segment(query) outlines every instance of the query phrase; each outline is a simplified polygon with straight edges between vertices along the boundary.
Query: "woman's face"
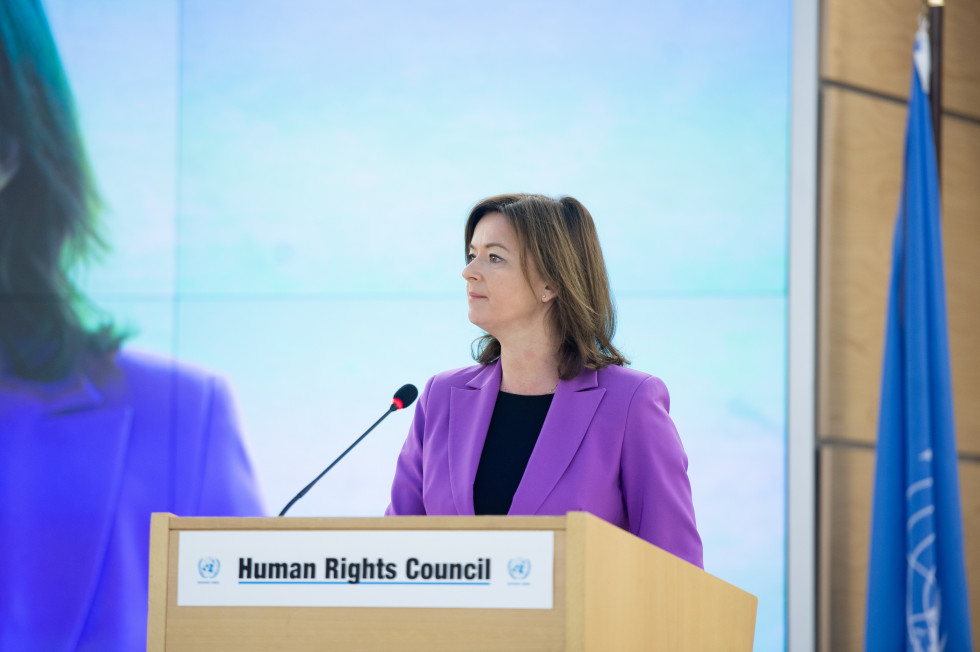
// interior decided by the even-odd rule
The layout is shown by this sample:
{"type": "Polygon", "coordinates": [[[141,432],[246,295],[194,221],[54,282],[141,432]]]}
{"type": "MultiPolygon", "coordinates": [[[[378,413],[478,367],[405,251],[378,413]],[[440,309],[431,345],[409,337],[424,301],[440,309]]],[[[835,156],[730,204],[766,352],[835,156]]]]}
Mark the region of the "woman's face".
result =
{"type": "Polygon", "coordinates": [[[475,228],[468,253],[469,261],[462,273],[467,285],[470,321],[499,340],[511,334],[542,327],[546,303],[541,298],[550,294],[546,285],[541,279],[532,262],[528,260],[529,283],[521,268],[517,235],[507,219],[501,213],[490,213],[481,218],[475,228]]]}

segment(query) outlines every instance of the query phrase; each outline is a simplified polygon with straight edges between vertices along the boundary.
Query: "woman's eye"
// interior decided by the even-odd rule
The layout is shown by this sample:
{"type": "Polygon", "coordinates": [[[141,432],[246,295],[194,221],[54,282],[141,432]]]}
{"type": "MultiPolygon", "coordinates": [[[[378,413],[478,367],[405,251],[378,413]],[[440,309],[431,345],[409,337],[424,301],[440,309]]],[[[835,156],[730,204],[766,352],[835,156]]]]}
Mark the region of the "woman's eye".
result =
{"type": "Polygon", "coordinates": [[[489,258],[492,263],[501,262],[503,259],[499,256],[495,254],[490,254],[489,258]]]}
{"type": "Polygon", "coordinates": [[[475,254],[471,253],[468,253],[466,257],[467,262],[471,262],[476,258],[475,254]]]}

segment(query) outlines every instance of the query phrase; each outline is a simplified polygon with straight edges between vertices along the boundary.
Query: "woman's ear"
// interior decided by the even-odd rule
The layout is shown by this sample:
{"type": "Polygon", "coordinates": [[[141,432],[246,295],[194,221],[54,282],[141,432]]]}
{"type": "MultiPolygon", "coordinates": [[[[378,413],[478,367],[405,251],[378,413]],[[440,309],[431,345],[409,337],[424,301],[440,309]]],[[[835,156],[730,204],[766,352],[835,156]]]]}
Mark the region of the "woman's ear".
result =
{"type": "Polygon", "coordinates": [[[541,295],[541,299],[542,303],[546,303],[556,298],[557,294],[552,284],[547,283],[544,288],[541,295]]]}

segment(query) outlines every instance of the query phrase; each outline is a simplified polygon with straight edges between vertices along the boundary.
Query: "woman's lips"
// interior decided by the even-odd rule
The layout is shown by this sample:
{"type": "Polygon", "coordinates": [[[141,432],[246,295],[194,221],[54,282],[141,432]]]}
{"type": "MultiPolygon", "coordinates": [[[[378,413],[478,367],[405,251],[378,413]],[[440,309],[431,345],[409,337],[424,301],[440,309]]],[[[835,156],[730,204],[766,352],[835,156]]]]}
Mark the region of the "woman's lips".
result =
{"type": "Polygon", "coordinates": [[[471,292],[467,294],[470,300],[486,299],[486,296],[471,292]]]}

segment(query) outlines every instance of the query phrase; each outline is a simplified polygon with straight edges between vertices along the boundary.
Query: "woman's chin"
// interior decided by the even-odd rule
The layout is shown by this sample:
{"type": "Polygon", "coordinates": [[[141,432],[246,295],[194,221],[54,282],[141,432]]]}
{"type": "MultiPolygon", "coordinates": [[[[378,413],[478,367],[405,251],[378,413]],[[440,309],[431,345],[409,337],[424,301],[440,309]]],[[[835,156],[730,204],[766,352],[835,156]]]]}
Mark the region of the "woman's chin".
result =
{"type": "Polygon", "coordinates": [[[471,308],[468,314],[468,318],[471,323],[486,332],[488,332],[486,320],[482,318],[478,311],[471,308]]]}

